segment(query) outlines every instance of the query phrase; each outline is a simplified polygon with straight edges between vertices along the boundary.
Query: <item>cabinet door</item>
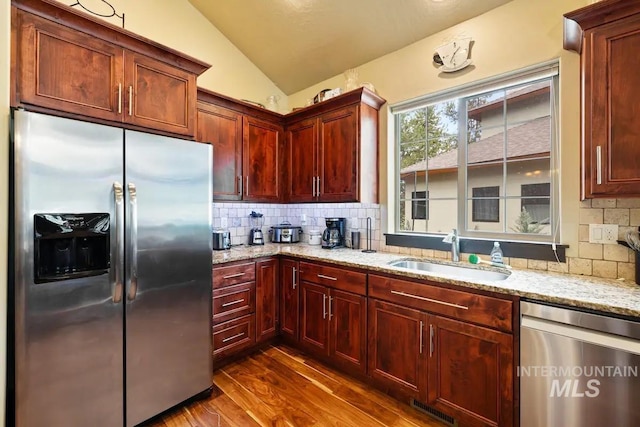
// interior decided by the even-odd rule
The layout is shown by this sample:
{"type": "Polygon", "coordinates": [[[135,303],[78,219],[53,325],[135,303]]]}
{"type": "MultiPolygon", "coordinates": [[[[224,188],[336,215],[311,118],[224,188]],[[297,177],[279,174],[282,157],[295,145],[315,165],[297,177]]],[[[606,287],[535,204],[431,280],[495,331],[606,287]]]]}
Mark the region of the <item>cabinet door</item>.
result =
{"type": "Polygon", "coordinates": [[[241,200],[242,196],[242,115],[234,111],[212,105],[207,103],[199,102],[197,110],[197,132],[196,137],[198,141],[208,143],[213,146],[213,200],[241,200]]]}
{"type": "Polygon", "coordinates": [[[331,288],[329,298],[330,337],[329,344],[329,355],[333,362],[350,370],[354,369],[363,373],[366,371],[366,297],[332,289],[331,288]]]}
{"type": "Polygon", "coordinates": [[[584,124],[583,131],[583,197],[629,195],[640,196],[640,125],[638,119],[640,112],[637,105],[640,94],[640,56],[636,54],[640,45],[640,14],[610,24],[597,27],[591,32],[586,33],[582,67],[584,84],[583,103],[584,124]]]}
{"type": "Polygon", "coordinates": [[[278,312],[278,274],[279,266],[278,259],[274,258],[256,262],[256,341],[259,342],[273,337],[277,334],[278,312]]]}
{"type": "Polygon", "coordinates": [[[124,122],[172,133],[188,136],[195,136],[196,94],[196,80],[195,75],[168,65],[152,58],[132,52],[125,51],[125,80],[124,97],[125,101],[124,122]]]}
{"type": "Polygon", "coordinates": [[[299,336],[299,309],[298,262],[284,258],[280,263],[280,326],[281,334],[298,342],[299,336]]]}
{"type": "Polygon", "coordinates": [[[374,299],[369,299],[368,306],[368,373],[377,382],[406,396],[422,400],[426,400],[426,382],[427,378],[424,339],[424,331],[427,316],[419,311],[384,302],[374,299]]]}
{"type": "Polygon", "coordinates": [[[243,124],[243,166],[245,193],[244,200],[259,201],[278,201],[280,196],[279,180],[280,164],[280,140],[282,128],[276,125],[250,117],[245,117],[243,124]]]}
{"type": "Polygon", "coordinates": [[[16,22],[19,47],[16,70],[19,81],[19,102],[65,112],[108,120],[121,121],[123,104],[118,102],[123,99],[119,94],[123,94],[123,49],[106,42],[66,28],[49,21],[21,12],[16,22]]]}
{"type": "Polygon", "coordinates": [[[300,286],[301,294],[301,306],[300,315],[301,321],[300,330],[300,345],[312,353],[318,353],[326,356],[328,352],[328,290],[326,287],[302,281],[300,286]]]}
{"type": "Polygon", "coordinates": [[[344,201],[357,201],[358,197],[359,154],[358,133],[358,106],[351,106],[323,115],[320,120],[319,163],[318,163],[320,179],[320,200],[329,202],[344,201]]]}
{"type": "Polygon", "coordinates": [[[455,412],[462,425],[486,425],[513,426],[513,339],[511,335],[466,323],[430,315],[429,320],[428,404],[446,413],[455,412]]]}
{"type": "Polygon", "coordinates": [[[287,182],[288,186],[287,191],[289,200],[293,202],[302,202],[315,200],[317,193],[318,183],[316,179],[318,175],[316,166],[317,162],[317,146],[318,132],[317,119],[313,119],[305,120],[288,128],[287,133],[287,164],[289,173],[287,182]]]}

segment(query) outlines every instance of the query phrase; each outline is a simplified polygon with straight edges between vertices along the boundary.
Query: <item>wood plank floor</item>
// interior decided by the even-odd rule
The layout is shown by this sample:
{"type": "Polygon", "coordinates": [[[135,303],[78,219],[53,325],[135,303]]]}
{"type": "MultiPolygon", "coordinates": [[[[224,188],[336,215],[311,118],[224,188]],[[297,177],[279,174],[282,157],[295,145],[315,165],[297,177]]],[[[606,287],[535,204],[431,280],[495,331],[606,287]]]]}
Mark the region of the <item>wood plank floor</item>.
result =
{"type": "Polygon", "coordinates": [[[352,379],[313,360],[287,346],[271,347],[213,372],[214,385],[218,388],[211,397],[174,410],[147,423],[143,427],[208,427],[293,426],[297,427],[316,426],[441,427],[445,425],[399,401],[384,394],[359,381],[352,379]]]}

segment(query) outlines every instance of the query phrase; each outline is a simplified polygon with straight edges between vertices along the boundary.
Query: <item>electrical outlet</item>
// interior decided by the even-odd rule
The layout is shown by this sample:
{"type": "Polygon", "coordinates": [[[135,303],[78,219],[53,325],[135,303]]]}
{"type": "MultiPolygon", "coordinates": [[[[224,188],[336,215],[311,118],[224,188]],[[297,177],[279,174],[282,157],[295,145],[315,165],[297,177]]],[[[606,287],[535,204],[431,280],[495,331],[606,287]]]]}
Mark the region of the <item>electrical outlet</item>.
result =
{"type": "Polygon", "coordinates": [[[228,226],[228,218],[226,217],[221,217],[220,222],[221,228],[227,228],[228,226]]]}
{"type": "Polygon", "coordinates": [[[589,243],[606,244],[617,244],[618,234],[618,224],[589,224],[589,243]]]}

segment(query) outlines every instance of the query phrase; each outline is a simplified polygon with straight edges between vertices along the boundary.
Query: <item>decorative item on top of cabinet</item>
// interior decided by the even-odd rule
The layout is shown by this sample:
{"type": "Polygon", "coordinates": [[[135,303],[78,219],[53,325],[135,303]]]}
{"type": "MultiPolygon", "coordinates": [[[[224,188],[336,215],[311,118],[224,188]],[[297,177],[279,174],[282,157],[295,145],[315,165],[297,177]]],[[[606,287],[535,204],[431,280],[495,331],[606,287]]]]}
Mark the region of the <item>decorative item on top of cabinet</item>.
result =
{"type": "Polygon", "coordinates": [[[636,106],[640,95],[640,57],[637,53],[640,42],[640,2],[624,0],[607,0],[564,14],[564,48],[581,53],[581,107],[582,111],[581,178],[581,198],[640,196],[640,123],[636,106]]]}
{"type": "Polygon", "coordinates": [[[363,87],[338,96],[332,99],[291,113],[285,116],[286,137],[285,166],[288,172],[285,182],[284,198],[292,202],[349,202],[358,201],[368,203],[378,202],[378,111],[385,101],[374,93],[363,87]]]}
{"type": "Polygon", "coordinates": [[[281,184],[285,172],[281,166],[282,115],[199,87],[197,110],[197,141],[213,145],[213,200],[281,201],[281,184]]]}
{"type": "Polygon", "coordinates": [[[85,118],[100,122],[115,122],[126,127],[191,137],[195,135],[196,77],[211,66],[202,62],[110,24],[53,0],[12,0],[12,105],[66,116],[85,118]]]}

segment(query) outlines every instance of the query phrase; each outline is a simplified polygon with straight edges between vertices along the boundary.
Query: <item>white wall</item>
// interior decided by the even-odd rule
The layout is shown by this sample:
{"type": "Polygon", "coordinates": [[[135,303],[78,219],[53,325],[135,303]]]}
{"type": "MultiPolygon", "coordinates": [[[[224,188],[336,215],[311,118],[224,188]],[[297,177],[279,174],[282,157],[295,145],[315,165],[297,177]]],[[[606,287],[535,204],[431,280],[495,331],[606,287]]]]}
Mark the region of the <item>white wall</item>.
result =
{"type": "MultiPolygon", "coordinates": [[[[186,0],[109,0],[117,12],[125,14],[125,29],[209,63],[213,66],[198,79],[199,86],[240,99],[247,99],[265,104],[268,95],[276,94],[281,97],[280,106],[283,110],[287,107],[285,94],[272,82],[243,54],[186,0]]],[[[122,24],[118,19],[110,18],[106,21],[116,25],[122,24]]],[[[89,7],[98,1],[83,1],[89,7]]],[[[67,0],[58,0],[67,5],[71,3],[67,0]]]]}
{"type": "MultiPolygon", "coordinates": [[[[589,4],[589,0],[515,0],[500,7],[394,52],[357,67],[361,82],[372,82],[379,94],[389,102],[381,109],[380,146],[380,190],[382,210],[388,214],[382,231],[393,230],[394,219],[395,175],[388,172],[387,159],[395,157],[395,148],[388,134],[388,105],[427,94],[550,60],[560,58],[560,111],[562,232],[562,242],[571,246],[567,252],[567,256],[577,256],[578,240],[579,176],[580,107],[579,54],[565,51],[562,46],[563,14],[589,4]],[[446,39],[463,33],[469,35],[475,40],[472,53],[473,66],[456,73],[442,74],[432,65],[432,56],[436,48],[446,39]]],[[[342,73],[288,97],[290,108],[303,106],[306,100],[325,88],[343,87],[345,82],[342,73]]]]}

